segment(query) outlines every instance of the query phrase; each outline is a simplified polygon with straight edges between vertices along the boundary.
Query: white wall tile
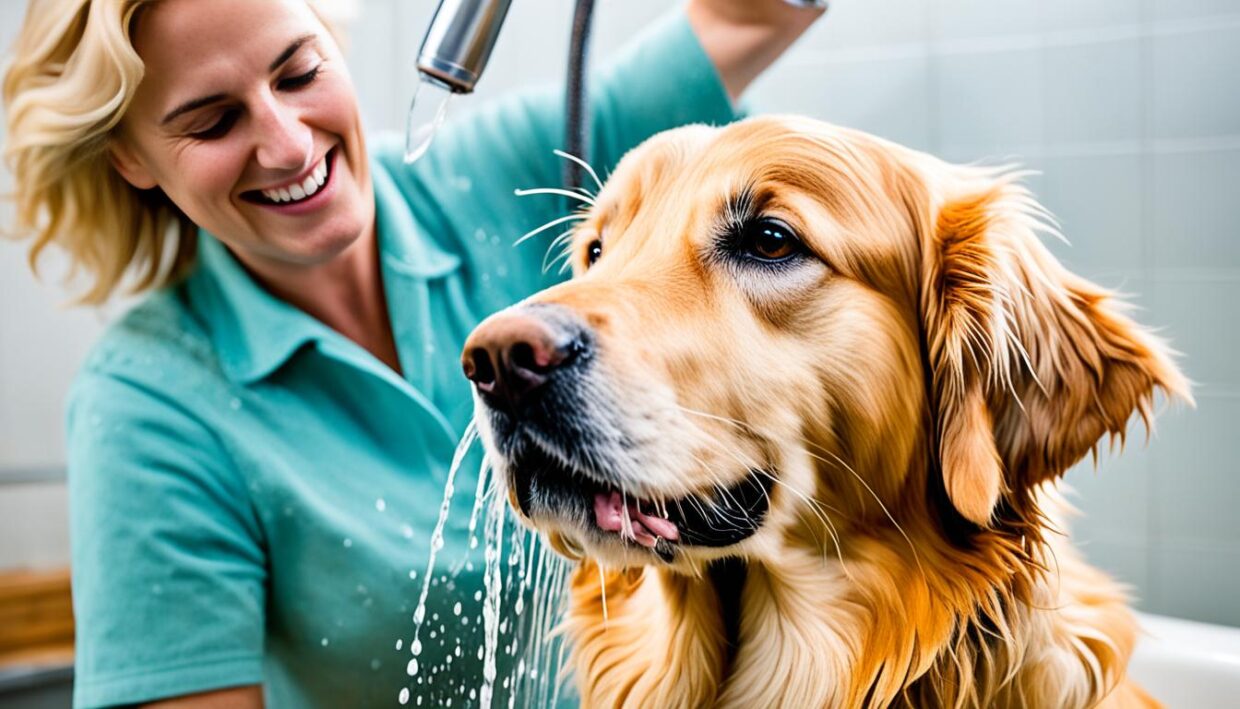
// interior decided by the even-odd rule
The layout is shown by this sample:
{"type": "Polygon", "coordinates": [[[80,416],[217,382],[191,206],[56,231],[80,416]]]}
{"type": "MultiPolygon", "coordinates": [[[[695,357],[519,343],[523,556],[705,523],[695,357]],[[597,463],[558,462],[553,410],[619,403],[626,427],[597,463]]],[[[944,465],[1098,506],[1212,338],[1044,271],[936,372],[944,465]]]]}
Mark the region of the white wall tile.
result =
{"type": "Polygon", "coordinates": [[[1240,4],[1235,0],[1151,0],[1152,10],[1152,18],[1156,21],[1166,21],[1209,18],[1240,15],[1240,4]]]}
{"type": "Polygon", "coordinates": [[[937,132],[940,149],[970,149],[991,155],[1008,154],[1042,144],[1044,123],[1042,54],[1039,49],[993,52],[966,52],[947,54],[938,57],[935,65],[937,132]]]}
{"type": "Polygon", "coordinates": [[[1046,191],[1040,196],[1042,202],[1056,217],[1069,244],[1053,239],[1046,240],[1049,247],[1064,264],[1081,275],[1095,278],[1121,272],[1135,272],[1143,267],[1142,223],[1143,211],[1141,207],[1143,191],[1142,156],[1135,154],[1113,155],[1053,156],[1041,160],[1046,191]]]}
{"type": "Polygon", "coordinates": [[[1232,148],[1154,154],[1148,162],[1149,199],[1152,207],[1147,242],[1152,265],[1161,268],[1240,268],[1240,201],[1237,197],[1237,187],[1240,183],[1240,149],[1232,148]]]}
{"type": "Polygon", "coordinates": [[[1151,553],[1149,594],[1143,606],[1146,610],[1206,622],[1240,626],[1240,558],[1240,548],[1235,545],[1168,544],[1157,545],[1151,553]]]}
{"type": "Polygon", "coordinates": [[[1046,141],[1052,144],[1098,142],[1135,141],[1143,137],[1143,108],[1140,39],[1125,39],[1090,44],[1058,46],[1045,52],[1046,99],[1046,141]]]}
{"type": "Polygon", "coordinates": [[[1240,25],[1212,29],[1156,35],[1152,38],[1151,53],[1152,90],[1151,103],[1151,130],[1154,138],[1197,138],[1236,134],[1240,125],[1240,91],[1236,91],[1236,69],[1240,64],[1240,25]]]}
{"type": "Polygon", "coordinates": [[[1156,503],[1153,512],[1154,543],[1203,543],[1240,546],[1240,516],[1234,512],[1240,496],[1240,482],[1235,455],[1236,425],[1240,418],[1240,397],[1226,397],[1201,394],[1197,398],[1197,409],[1178,408],[1159,418],[1157,437],[1150,443],[1153,474],[1151,488],[1156,503]]]}
{"type": "Polygon", "coordinates": [[[917,44],[929,39],[930,4],[924,0],[888,0],[877,5],[861,0],[833,0],[826,16],[807,32],[793,53],[803,50],[815,52],[886,45],[917,44]]]}
{"type": "Polygon", "coordinates": [[[764,112],[786,112],[802,114],[837,124],[860,129],[915,148],[929,149],[931,141],[929,122],[928,56],[915,56],[877,61],[842,61],[813,65],[791,65],[758,81],[752,92],[752,105],[764,112]]]}
{"type": "Polygon", "coordinates": [[[1068,498],[1081,514],[1071,521],[1072,539],[1089,542],[1134,543],[1145,545],[1149,540],[1150,453],[1143,445],[1144,427],[1133,421],[1129,426],[1128,440],[1122,452],[1117,441],[1112,449],[1105,440],[1099,447],[1099,461],[1096,467],[1091,457],[1087,457],[1067,472],[1063,481],[1072,492],[1068,498]]]}
{"type": "Polygon", "coordinates": [[[1035,0],[987,0],[981,3],[974,0],[935,0],[931,5],[933,36],[938,39],[954,39],[1003,36],[1009,34],[1036,32],[1040,27],[1039,2],[1035,0]]]}
{"type": "MultiPolygon", "coordinates": [[[[1200,273],[1154,271],[1151,289],[1150,308],[1146,320],[1151,324],[1164,326],[1163,335],[1172,339],[1173,347],[1182,353],[1181,366],[1195,384],[1195,392],[1202,396],[1240,395],[1240,369],[1235,361],[1240,348],[1240,271],[1223,272],[1212,277],[1200,273]]],[[[1236,440],[1224,437],[1221,443],[1234,449],[1236,440]]],[[[1211,464],[1225,464],[1221,456],[1211,464]]]]}
{"type": "Polygon", "coordinates": [[[1129,26],[1138,24],[1142,18],[1142,0],[1042,0],[1042,18],[1043,28],[1048,31],[1099,29],[1120,26],[1129,26]]]}

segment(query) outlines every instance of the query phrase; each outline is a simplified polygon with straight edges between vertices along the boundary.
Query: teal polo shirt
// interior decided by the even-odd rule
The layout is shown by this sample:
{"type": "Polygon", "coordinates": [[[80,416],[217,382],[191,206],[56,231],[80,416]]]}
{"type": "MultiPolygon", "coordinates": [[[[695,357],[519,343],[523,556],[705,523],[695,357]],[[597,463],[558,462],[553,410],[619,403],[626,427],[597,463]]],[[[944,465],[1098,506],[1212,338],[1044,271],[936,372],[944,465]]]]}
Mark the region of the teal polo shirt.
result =
{"type": "MultiPolygon", "coordinates": [[[[152,294],[111,327],[88,357],[72,389],[68,413],[68,455],[74,599],[77,627],[75,707],[109,706],[255,683],[264,684],[268,706],[396,706],[402,687],[414,690],[409,706],[470,705],[469,693],[480,686],[482,564],[468,561],[467,537],[479,456],[476,451],[463,467],[428,606],[422,665],[442,665],[433,687],[415,685],[407,674],[412,621],[450,461],[473,411],[469,388],[458,367],[464,338],[483,317],[550,283],[541,268],[548,239],[513,247],[515,237],[565,213],[556,197],[515,197],[514,188],[557,186],[561,162],[551,154],[562,134],[562,105],[557,91],[519,95],[444,127],[432,150],[412,168],[401,164],[398,140],[379,141],[371,150],[382,275],[403,375],[392,371],[356,344],[260,288],[218,240],[202,233],[196,269],[186,281],[152,294]]],[[[692,122],[723,123],[735,117],[724,89],[682,14],[674,14],[646,32],[593,79],[593,155],[602,175],[629,149],[657,131],[692,122]]],[[[508,704],[501,689],[493,704],[508,704]]]]}

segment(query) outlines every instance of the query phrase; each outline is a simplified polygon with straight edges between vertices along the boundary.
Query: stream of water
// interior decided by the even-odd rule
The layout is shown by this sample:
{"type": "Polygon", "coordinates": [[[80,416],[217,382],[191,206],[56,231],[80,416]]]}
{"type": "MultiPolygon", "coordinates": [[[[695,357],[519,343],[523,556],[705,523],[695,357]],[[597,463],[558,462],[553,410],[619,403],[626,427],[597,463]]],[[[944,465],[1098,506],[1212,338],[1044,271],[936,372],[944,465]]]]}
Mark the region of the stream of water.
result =
{"type": "Polygon", "coordinates": [[[519,524],[509,511],[506,491],[484,458],[480,468],[467,532],[468,540],[461,549],[445,545],[445,532],[450,528],[456,479],[478,434],[472,421],[456,450],[446,482],[437,522],[430,538],[429,553],[415,611],[412,638],[397,640],[397,648],[408,646],[407,682],[396,695],[400,705],[462,707],[551,707],[559,701],[563,682],[563,645],[553,632],[564,612],[570,563],[547,549],[536,533],[519,524]],[[481,546],[482,585],[478,586],[477,547],[481,546]],[[458,558],[441,559],[446,549],[458,558]]]}

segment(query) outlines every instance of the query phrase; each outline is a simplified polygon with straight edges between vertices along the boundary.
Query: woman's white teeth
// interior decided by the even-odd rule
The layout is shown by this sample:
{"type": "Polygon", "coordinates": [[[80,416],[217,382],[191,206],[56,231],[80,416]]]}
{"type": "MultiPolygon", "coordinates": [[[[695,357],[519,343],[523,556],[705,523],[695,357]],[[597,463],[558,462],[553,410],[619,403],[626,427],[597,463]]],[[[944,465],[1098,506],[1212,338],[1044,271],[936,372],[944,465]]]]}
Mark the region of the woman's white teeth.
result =
{"type": "Polygon", "coordinates": [[[276,203],[299,201],[316,194],[326,181],[328,171],[326,158],[323,159],[303,182],[275,189],[261,190],[263,196],[276,203]]]}

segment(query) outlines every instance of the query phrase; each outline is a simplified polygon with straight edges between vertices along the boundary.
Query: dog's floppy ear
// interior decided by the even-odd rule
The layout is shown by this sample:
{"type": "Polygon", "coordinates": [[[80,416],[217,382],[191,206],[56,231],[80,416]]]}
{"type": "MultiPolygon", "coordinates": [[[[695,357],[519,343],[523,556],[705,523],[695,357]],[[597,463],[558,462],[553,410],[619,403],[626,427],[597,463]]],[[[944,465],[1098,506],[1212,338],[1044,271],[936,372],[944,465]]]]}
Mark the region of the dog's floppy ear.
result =
{"type": "Polygon", "coordinates": [[[1032,488],[1060,474],[1094,448],[1105,433],[1122,438],[1129,419],[1136,411],[1149,429],[1154,389],[1188,400],[1190,386],[1174,364],[1165,345],[1123,314],[1124,306],[1107,291],[1066,271],[1041,243],[1038,232],[1053,232],[1042,209],[1009,172],[944,166],[938,176],[928,178],[931,205],[923,220],[921,306],[943,489],[957,512],[977,525],[988,526],[1002,499],[1015,511],[1030,509],[1032,488]]]}

